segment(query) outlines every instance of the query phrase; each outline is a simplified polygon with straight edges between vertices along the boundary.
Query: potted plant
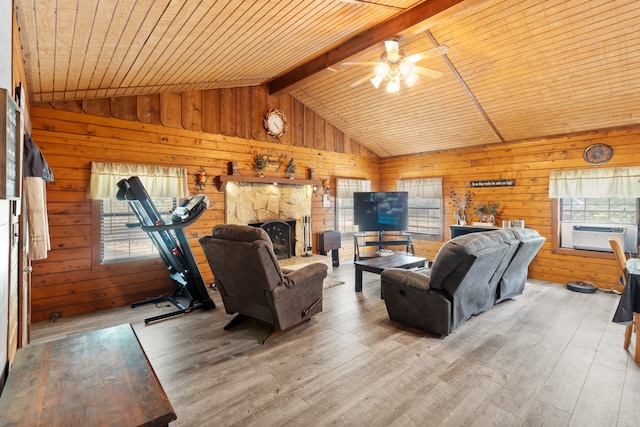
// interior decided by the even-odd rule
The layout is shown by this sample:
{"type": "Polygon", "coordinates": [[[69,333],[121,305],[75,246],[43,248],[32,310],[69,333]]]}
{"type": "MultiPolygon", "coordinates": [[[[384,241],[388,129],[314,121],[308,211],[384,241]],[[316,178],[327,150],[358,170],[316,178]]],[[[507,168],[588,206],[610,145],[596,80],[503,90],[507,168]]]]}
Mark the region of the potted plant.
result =
{"type": "Polygon", "coordinates": [[[254,158],[255,170],[257,170],[259,174],[259,176],[263,176],[262,170],[263,171],[266,167],[267,163],[267,159],[265,155],[263,154],[255,154],[254,158]]]}
{"type": "Polygon", "coordinates": [[[293,158],[291,158],[286,166],[285,170],[285,174],[287,177],[292,179],[294,174],[296,170],[296,166],[295,162],[293,158]]]}
{"type": "Polygon", "coordinates": [[[498,209],[500,205],[499,203],[492,203],[484,202],[475,207],[476,214],[479,218],[480,222],[495,224],[495,216],[498,212],[498,209]]]}

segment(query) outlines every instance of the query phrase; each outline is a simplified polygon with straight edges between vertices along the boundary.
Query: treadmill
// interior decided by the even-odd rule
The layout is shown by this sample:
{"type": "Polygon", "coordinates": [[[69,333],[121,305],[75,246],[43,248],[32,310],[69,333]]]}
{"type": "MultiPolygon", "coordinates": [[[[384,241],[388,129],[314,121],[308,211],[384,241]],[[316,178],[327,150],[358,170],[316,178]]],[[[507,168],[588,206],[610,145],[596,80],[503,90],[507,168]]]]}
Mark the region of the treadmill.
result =
{"type": "Polygon", "coordinates": [[[155,321],[202,309],[208,310],[216,307],[209,294],[184,232],[184,228],[192,224],[204,213],[208,206],[208,200],[206,196],[201,194],[187,198],[172,212],[171,221],[166,223],[161,216],[139,178],[133,176],[118,182],[119,191],[116,196],[118,200],[127,201],[139,220],[139,224],[128,224],[127,227],[140,227],[151,238],[164,262],[175,285],[175,289],[172,295],[155,297],[131,304],[132,308],[145,305],[168,301],[178,308],[179,310],[145,319],[145,324],[155,321]]]}

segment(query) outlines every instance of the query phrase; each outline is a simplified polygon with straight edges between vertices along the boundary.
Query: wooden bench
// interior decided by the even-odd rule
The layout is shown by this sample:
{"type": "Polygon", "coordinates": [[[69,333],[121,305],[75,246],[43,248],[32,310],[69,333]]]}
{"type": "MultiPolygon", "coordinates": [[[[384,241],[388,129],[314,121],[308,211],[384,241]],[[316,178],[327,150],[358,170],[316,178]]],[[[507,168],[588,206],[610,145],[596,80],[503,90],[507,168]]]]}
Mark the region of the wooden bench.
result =
{"type": "Polygon", "coordinates": [[[18,351],[0,399],[0,426],[106,426],[166,426],[177,417],[131,326],[125,324],[41,344],[27,346],[18,351]]]}

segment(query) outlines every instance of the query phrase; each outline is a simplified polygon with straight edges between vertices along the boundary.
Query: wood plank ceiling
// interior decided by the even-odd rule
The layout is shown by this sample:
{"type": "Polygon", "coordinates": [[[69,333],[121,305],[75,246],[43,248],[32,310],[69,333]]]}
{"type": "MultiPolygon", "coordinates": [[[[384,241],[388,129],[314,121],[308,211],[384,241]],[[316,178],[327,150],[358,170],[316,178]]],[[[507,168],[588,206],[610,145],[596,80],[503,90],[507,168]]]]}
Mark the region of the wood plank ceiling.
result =
{"type": "Polygon", "coordinates": [[[640,124],[640,2],[629,0],[468,0],[462,1],[370,0],[227,1],[201,0],[88,0],[69,2],[57,0],[15,0],[31,100],[41,102],[270,84],[290,72],[310,70],[313,58],[327,52],[340,52],[356,46],[362,50],[350,56],[348,61],[378,61],[384,50],[383,37],[399,36],[401,48],[411,55],[444,44],[450,53],[422,60],[416,64],[443,72],[438,80],[422,76],[411,89],[403,85],[399,93],[385,93],[384,84],[377,90],[367,81],[352,88],[350,84],[371,74],[373,66],[342,66],[343,59],[282,89],[382,158],[387,157],[622,127],[640,124]],[[425,11],[448,8],[434,15],[425,11]],[[388,33],[391,20],[396,33],[388,33]]]}

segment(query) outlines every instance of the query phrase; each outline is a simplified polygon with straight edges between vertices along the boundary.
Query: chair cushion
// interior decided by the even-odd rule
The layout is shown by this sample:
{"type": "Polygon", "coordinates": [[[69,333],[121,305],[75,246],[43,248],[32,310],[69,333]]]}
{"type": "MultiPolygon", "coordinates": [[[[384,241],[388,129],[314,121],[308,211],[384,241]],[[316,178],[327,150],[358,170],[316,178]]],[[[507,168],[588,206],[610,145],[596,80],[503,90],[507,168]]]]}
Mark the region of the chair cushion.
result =
{"type": "Polygon", "coordinates": [[[257,227],[249,227],[241,225],[229,224],[218,224],[212,228],[211,237],[226,240],[242,242],[253,242],[257,240],[261,240],[267,242],[272,246],[271,240],[265,230],[257,227]]]}

